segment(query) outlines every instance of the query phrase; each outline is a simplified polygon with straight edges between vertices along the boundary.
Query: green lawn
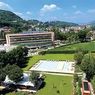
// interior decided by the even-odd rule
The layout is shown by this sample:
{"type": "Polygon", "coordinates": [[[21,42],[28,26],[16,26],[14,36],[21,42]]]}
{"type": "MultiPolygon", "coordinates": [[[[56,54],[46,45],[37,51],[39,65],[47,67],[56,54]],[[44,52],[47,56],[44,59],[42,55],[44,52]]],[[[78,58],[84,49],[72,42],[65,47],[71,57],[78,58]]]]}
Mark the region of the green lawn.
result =
{"type": "Polygon", "coordinates": [[[51,51],[65,51],[76,50],[78,48],[83,48],[85,50],[94,51],[95,49],[95,42],[86,42],[84,43],[79,43],[65,46],[62,46],[54,49],[48,50],[51,51]]]}
{"type": "MultiPolygon", "coordinates": [[[[69,54],[69,51],[68,54],[48,54],[41,56],[43,55],[32,56],[34,57],[30,58],[28,63],[26,67],[22,69],[25,71],[25,70],[29,70],[33,64],[34,64],[41,59],[52,60],[73,60],[74,58],[74,54],[69,54]]],[[[51,51],[56,51],[54,52],[59,51],[59,52],[62,51],[66,51],[75,50],[80,47],[81,48],[85,49],[86,50],[95,51],[95,42],[88,42],[84,43],[80,43],[66,46],[62,46],[54,49],[48,50],[51,51]]]]}
{"type": "MultiPolygon", "coordinates": [[[[73,77],[69,76],[71,77],[67,76],[60,76],[50,75],[46,75],[46,76],[45,80],[44,80],[46,84],[45,83],[45,87],[39,90],[36,94],[37,95],[73,95],[73,87],[72,80],[73,82],[73,77]]],[[[6,94],[7,95],[31,95],[33,94],[29,94],[24,92],[14,92],[6,94]]]]}
{"type": "Polygon", "coordinates": [[[44,56],[40,55],[34,56],[30,58],[28,63],[26,67],[22,69],[25,71],[30,69],[33,65],[34,64],[40,60],[42,59],[49,60],[73,60],[74,58],[74,54],[45,54],[47,55],[42,55],[44,56]]]}
{"type": "MultiPolygon", "coordinates": [[[[72,81],[73,77],[59,76],[50,75],[46,75],[45,82],[46,84],[44,88],[38,91],[36,95],[68,95],[72,95],[73,91],[73,86],[72,81]],[[59,94],[58,93],[59,91],[59,94]]],[[[49,60],[69,60],[73,61],[74,59],[74,54],[48,54],[44,55],[43,56],[41,55],[37,55],[30,58],[28,63],[26,67],[22,69],[25,71],[30,69],[33,65],[34,64],[40,60],[42,59],[49,60]]],[[[6,95],[29,95],[27,94],[20,92],[15,93],[13,92],[14,93],[9,93],[6,95]]],[[[30,95],[32,94],[28,94],[30,95]]]]}
{"type": "Polygon", "coordinates": [[[58,76],[50,75],[46,75],[46,76],[45,80],[46,84],[44,88],[38,91],[36,95],[73,95],[73,87],[72,80],[73,82],[73,77],[63,76],[58,76]],[[59,92],[60,93],[57,92],[58,90],[59,92]]]}
{"type": "MultiPolygon", "coordinates": [[[[46,75],[45,82],[46,83],[45,87],[39,90],[36,95],[73,95],[73,85],[72,80],[73,82],[73,77],[65,76],[60,76],[50,75],[46,75]]],[[[34,64],[40,60],[42,59],[47,60],[69,60],[73,61],[74,59],[74,54],[69,54],[70,53],[66,54],[53,54],[37,55],[30,58],[28,63],[26,67],[22,69],[25,71],[30,69],[33,65],[34,64]]],[[[48,51],[63,51],[68,50],[66,51],[72,50],[76,50],[78,48],[82,48],[86,50],[94,51],[95,49],[95,42],[88,42],[86,43],[81,43],[65,46],[64,46],[50,50],[48,51]]],[[[10,93],[6,95],[29,95],[27,94],[18,92],[16,93],[10,93]]]]}

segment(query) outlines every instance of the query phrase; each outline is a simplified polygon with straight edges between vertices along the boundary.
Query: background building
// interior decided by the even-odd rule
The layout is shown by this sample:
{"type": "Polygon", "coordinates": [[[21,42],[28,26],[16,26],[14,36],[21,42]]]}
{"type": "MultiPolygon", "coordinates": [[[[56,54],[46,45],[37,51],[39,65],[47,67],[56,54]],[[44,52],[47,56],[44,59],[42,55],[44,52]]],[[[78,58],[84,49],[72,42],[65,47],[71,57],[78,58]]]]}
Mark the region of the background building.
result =
{"type": "Polygon", "coordinates": [[[52,46],[54,41],[54,33],[52,32],[45,32],[41,33],[34,33],[22,34],[24,33],[20,34],[7,34],[6,37],[6,44],[9,46],[13,45],[17,45],[26,46],[30,48],[40,48],[52,46]]]}

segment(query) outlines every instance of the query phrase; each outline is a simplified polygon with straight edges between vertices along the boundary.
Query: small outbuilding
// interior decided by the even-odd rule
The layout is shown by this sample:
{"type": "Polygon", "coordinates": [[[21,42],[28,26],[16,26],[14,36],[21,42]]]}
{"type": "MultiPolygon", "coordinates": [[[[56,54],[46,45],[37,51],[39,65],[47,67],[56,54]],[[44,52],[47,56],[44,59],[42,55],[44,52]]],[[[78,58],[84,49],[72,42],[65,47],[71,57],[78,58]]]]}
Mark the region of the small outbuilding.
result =
{"type": "Polygon", "coordinates": [[[87,80],[83,80],[82,83],[82,95],[90,95],[90,89],[89,82],[87,80]]]}

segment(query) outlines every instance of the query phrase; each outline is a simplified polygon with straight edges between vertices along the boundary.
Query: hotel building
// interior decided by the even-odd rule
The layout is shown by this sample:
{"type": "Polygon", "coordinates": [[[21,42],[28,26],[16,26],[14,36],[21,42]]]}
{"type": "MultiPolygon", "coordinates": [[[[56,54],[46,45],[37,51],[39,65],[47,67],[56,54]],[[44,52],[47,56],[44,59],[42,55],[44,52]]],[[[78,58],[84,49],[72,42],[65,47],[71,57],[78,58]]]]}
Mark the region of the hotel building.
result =
{"type": "Polygon", "coordinates": [[[7,34],[6,37],[6,43],[8,46],[15,45],[26,46],[32,48],[39,48],[48,47],[54,45],[53,42],[54,44],[54,33],[52,32],[42,32],[40,33],[34,33],[22,34],[24,33],[20,34],[7,34]]]}

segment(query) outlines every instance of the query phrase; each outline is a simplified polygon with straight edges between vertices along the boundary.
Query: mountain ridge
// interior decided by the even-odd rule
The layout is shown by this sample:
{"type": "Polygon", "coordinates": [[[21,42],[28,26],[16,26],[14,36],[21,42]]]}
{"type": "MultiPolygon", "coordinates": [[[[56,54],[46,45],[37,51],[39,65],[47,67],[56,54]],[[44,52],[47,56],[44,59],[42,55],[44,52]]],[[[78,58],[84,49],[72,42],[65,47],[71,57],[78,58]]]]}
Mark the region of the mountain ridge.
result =
{"type": "Polygon", "coordinates": [[[0,10],[0,27],[7,26],[13,27],[17,26],[15,27],[20,27],[26,24],[27,25],[34,25],[38,27],[45,27],[46,28],[50,26],[57,27],[64,27],[73,26],[77,26],[78,24],[70,22],[62,21],[50,21],[44,22],[37,20],[31,19],[33,20],[23,20],[21,17],[10,11],[2,10],[0,10]]]}

